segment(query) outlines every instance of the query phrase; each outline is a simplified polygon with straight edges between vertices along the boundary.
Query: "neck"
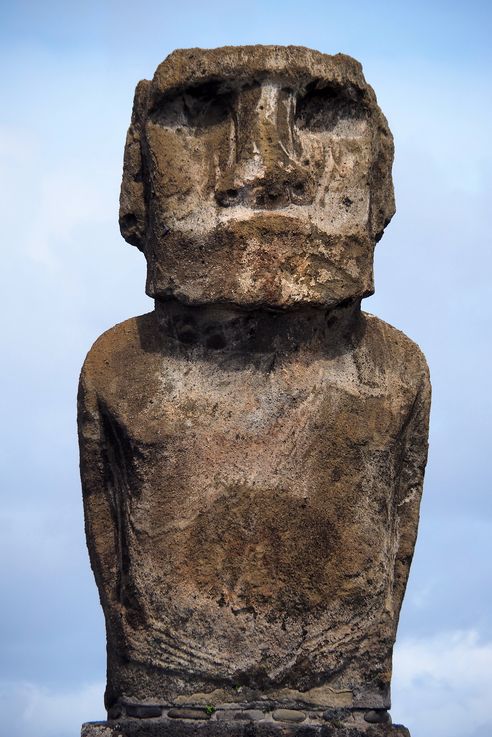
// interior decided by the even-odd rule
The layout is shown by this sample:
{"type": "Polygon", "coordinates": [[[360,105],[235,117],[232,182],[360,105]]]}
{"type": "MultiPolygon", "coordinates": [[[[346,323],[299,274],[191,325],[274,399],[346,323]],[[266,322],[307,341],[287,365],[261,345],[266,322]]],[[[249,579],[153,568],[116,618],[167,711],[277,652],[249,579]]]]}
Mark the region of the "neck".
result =
{"type": "Polygon", "coordinates": [[[209,352],[255,354],[286,354],[300,350],[341,349],[359,333],[361,319],[360,300],[353,300],[328,309],[324,307],[303,306],[293,310],[276,310],[254,309],[249,311],[233,305],[207,304],[190,306],[173,299],[155,301],[155,311],[161,334],[182,346],[209,352]]]}

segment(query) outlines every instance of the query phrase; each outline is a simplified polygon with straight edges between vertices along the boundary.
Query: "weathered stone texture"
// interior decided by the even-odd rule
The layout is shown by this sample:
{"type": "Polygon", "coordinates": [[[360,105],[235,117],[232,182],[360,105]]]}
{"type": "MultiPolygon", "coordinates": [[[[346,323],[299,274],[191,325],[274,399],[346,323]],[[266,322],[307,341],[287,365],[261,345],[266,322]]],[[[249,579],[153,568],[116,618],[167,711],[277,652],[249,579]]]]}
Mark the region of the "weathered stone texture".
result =
{"type": "Polygon", "coordinates": [[[228,723],[213,721],[201,723],[182,720],[173,722],[166,720],[143,723],[131,720],[114,723],[105,722],[83,724],[81,737],[410,737],[408,730],[400,725],[371,725],[367,729],[339,724],[311,724],[303,725],[281,724],[270,721],[247,723],[228,723]]]}
{"type": "Polygon", "coordinates": [[[214,302],[281,307],[310,303],[327,307],[347,298],[363,297],[373,292],[372,259],[374,245],[394,212],[391,170],[393,143],[389,128],[357,61],[341,54],[333,57],[299,47],[231,47],[215,50],[183,50],[174,52],[159,66],[152,82],[142,81],[136,91],[133,115],[127,140],[120,215],[123,237],[143,250],[148,262],[147,293],[160,299],[172,296],[191,304],[214,302]]]}
{"type": "MultiPolygon", "coordinates": [[[[334,737],[408,735],[407,730],[384,723],[390,703],[391,654],[415,541],[426,454],[430,387],[425,360],[416,345],[394,328],[360,309],[360,300],[373,291],[372,251],[394,211],[391,169],[393,150],[389,128],[356,60],[293,47],[230,47],[211,51],[175,51],[157,70],[152,82],[139,83],[126,147],[120,218],[123,237],[144,251],[148,266],[147,292],[156,299],[154,312],[119,324],[100,337],[84,362],[79,391],[79,426],[87,540],[107,625],[108,653],[107,707],[116,720],[126,713],[123,735],[191,734],[264,736],[293,731],[334,737]],[[356,720],[352,726],[322,719],[323,710],[341,710],[356,720]],[[181,718],[177,708],[194,711],[194,720],[181,718]],[[224,708],[237,708],[238,716],[230,719],[224,708]]],[[[117,737],[119,726],[86,726],[85,736],[117,737]]]]}

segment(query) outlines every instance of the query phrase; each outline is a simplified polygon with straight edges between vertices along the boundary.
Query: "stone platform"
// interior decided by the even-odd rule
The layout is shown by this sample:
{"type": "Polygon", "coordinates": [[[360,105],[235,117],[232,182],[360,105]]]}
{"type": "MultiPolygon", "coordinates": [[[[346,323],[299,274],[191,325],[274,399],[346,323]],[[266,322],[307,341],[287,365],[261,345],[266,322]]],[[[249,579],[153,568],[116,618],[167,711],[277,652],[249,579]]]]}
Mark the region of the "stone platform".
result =
{"type": "Polygon", "coordinates": [[[267,714],[253,710],[248,714],[241,715],[239,719],[232,713],[223,712],[197,715],[190,708],[188,717],[161,716],[151,712],[153,707],[149,707],[146,716],[131,718],[127,717],[104,722],[90,722],[82,725],[81,737],[410,737],[409,731],[403,725],[393,725],[387,712],[353,712],[349,714],[341,714],[339,718],[324,718],[287,710],[284,715],[273,717],[272,713],[267,714]]]}

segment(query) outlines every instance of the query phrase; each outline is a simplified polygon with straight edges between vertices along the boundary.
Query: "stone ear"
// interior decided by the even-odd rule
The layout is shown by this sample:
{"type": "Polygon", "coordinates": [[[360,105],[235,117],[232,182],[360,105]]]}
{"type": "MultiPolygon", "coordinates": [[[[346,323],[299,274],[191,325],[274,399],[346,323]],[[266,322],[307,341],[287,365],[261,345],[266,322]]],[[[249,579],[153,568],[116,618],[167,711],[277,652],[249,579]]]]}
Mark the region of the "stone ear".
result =
{"type": "Polygon", "coordinates": [[[148,102],[151,83],[147,80],[143,80],[138,83],[135,92],[134,101],[130,126],[127,134],[125,147],[123,173],[120,195],[119,226],[121,234],[126,241],[143,251],[145,243],[146,219],[146,206],[144,186],[142,145],[143,131],[148,108],[148,102]]]}
{"type": "Polygon", "coordinates": [[[384,124],[379,126],[377,130],[375,144],[375,156],[371,171],[372,193],[371,197],[370,220],[371,231],[377,243],[381,238],[385,228],[389,223],[396,211],[392,173],[392,168],[394,157],[394,148],[393,137],[384,118],[384,124]]]}

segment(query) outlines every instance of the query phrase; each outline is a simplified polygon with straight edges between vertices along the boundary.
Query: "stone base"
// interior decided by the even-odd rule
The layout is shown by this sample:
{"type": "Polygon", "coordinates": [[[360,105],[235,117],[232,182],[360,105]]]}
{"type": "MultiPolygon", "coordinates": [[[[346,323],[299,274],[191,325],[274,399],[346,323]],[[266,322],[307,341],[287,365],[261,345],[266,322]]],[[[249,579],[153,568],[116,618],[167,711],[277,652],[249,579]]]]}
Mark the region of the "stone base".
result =
{"type": "Polygon", "coordinates": [[[126,719],[103,722],[90,722],[82,725],[81,737],[410,737],[410,733],[404,726],[387,723],[371,724],[355,717],[343,720],[323,721],[307,719],[301,723],[293,723],[264,719],[256,721],[240,721],[220,719],[215,716],[207,720],[158,718],[126,719]]]}

